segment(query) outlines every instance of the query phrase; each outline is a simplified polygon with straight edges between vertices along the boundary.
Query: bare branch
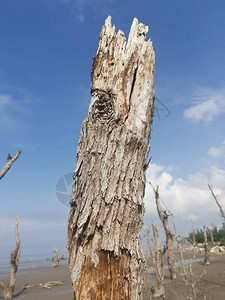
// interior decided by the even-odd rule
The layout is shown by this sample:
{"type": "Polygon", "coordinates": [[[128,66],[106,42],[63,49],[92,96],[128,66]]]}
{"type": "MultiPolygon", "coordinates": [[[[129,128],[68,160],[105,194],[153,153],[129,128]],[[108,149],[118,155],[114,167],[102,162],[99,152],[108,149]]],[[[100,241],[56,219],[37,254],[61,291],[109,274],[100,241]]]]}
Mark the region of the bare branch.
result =
{"type": "Polygon", "coordinates": [[[158,185],[155,189],[151,182],[147,181],[151,186],[155,195],[156,204],[157,206],[157,210],[159,207],[158,214],[159,212],[159,216],[162,222],[163,222],[163,220],[166,216],[166,218],[173,215],[165,205],[164,203],[163,203],[166,208],[168,211],[167,213],[167,211],[162,209],[161,206],[159,198],[159,187],[158,185]]]}
{"type": "Polygon", "coordinates": [[[55,252],[55,256],[52,257],[52,266],[54,267],[58,267],[60,260],[64,259],[64,255],[59,256],[59,251],[58,249],[54,249],[53,252],[54,254],[55,252]]]}
{"type": "Polygon", "coordinates": [[[152,187],[153,191],[155,194],[155,198],[158,214],[161,221],[163,225],[166,237],[167,255],[168,266],[171,278],[172,279],[176,279],[177,277],[175,265],[174,255],[173,246],[173,234],[169,228],[168,217],[172,215],[172,214],[167,212],[167,211],[162,209],[160,202],[159,193],[159,186],[157,186],[155,190],[154,186],[149,182],[148,182],[152,187]]]}
{"type": "Polygon", "coordinates": [[[144,170],[147,170],[151,161],[152,157],[151,156],[144,166],[144,170]]]}
{"type": "Polygon", "coordinates": [[[4,289],[5,285],[5,284],[1,279],[0,281],[0,287],[4,289]]]}
{"type": "Polygon", "coordinates": [[[173,215],[174,219],[173,225],[174,231],[173,237],[174,236],[177,243],[177,249],[179,249],[179,242],[177,238],[176,222],[176,220],[175,215],[174,217],[173,215]]]}
{"type": "Polygon", "coordinates": [[[214,195],[213,186],[209,184],[208,185],[208,186],[211,192],[214,199],[220,210],[222,216],[225,220],[225,214],[220,203],[219,202],[215,194],[214,195]]]}
{"type": "Polygon", "coordinates": [[[0,179],[2,179],[11,167],[14,162],[16,161],[20,154],[21,154],[22,150],[20,150],[22,149],[18,150],[14,157],[12,157],[11,158],[10,153],[7,158],[6,163],[0,172],[0,179]]]}
{"type": "Polygon", "coordinates": [[[196,291],[195,287],[196,283],[194,279],[193,273],[192,270],[192,266],[190,263],[189,268],[191,282],[191,286],[192,298],[190,299],[197,300],[196,291]]]}
{"type": "Polygon", "coordinates": [[[178,244],[178,248],[180,253],[181,260],[180,258],[182,273],[182,278],[187,285],[188,283],[187,276],[187,272],[184,261],[183,250],[181,244],[180,234],[179,236],[177,233],[176,238],[178,244]]]}

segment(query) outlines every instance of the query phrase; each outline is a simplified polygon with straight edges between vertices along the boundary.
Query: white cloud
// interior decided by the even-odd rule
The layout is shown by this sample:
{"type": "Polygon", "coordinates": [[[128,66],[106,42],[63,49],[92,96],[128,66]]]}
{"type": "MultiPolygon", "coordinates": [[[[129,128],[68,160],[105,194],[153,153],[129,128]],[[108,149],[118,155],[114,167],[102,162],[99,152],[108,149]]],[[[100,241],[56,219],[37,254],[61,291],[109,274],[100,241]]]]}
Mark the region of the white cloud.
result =
{"type": "Polygon", "coordinates": [[[209,155],[213,157],[218,157],[222,156],[224,151],[223,150],[222,148],[211,147],[208,152],[209,155]]]}
{"type": "Polygon", "coordinates": [[[4,107],[5,106],[10,105],[11,101],[12,101],[10,95],[0,94],[0,107],[4,107]]]}
{"type": "Polygon", "coordinates": [[[210,183],[216,187],[218,189],[220,189],[217,191],[221,194],[223,192],[225,192],[225,170],[212,166],[211,169],[211,176],[210,183]],[[219,191],[220,190],[220,193],[219,191]]]}
{"type": "MultiPolygon", "coordinates": [[[[214,192],[216,193],[221,204],[225,207],[225,170],[212,166],[210,170],[210,175],[208,176],[200,172],[195,174],[192,174],[185,180],[181,178],[175,178],[163,167],[155,164],[151,164],[147,172],[147,180],[151,182],[155,186],[159,185],[159,192],[162,205],[165,205],[174,216],[179,218],[179,222],[188,221],[188,225],[190,222],[189,231],[191,228],[190,218],[196,219],[198,226],[209,225],[212,223],[219,223],[223,222],[219,215],[219,211],[217,205],[216,205],[208,188],[208,182],[214,186],[214,192]]],[[[150,185],[148,183],[146,186],[145,202],[146,210],[146,217],[150,218],[158,219],[155,203],[154,194],[150,185]]],[[[178,223],[178,228],[182,227],[178,223]]]]}
{"type": "Polygon", "coordinates": [[[225,141],[223,141],[220,147],[214,147],[214,146],[209,149],[208,151],[208,155],[209,155],[215,158],[224,156],[225,154],[225,141]]]}
{"type": "Polygon", "coordinates": [[[70,4],[72,8],[72,13],[77,21],[81,23],[85,22],[85,14],[87,9],[91,10],[92,12],[93,13],[98,14],[96,13],[102,12],[110,6],[116,2],[116,0],[60,0],[61,3],[66,4],[70,4]]]}
{"type": "Polygon", "coordinates": [[[14,88],[10,91],[4,92],[0,86],[0,130],[13,132],[18,131],[21,127],[22,123],[21,118],[21,116],[23,116],[29,112],[29,109],[30,99],[24,91],[17,89],[14,88]]]}
{"type": "Polygon", "coordinates": [[[218,89],[218,90],[206,88],[198,88],[195,92],[193,97],[191,98],[192,106],[186,109],[185,108],[184,114],[185,118],[197,122],[202,120],[208,122],[210,122],[214,120],[218,115],[223,114],[225,113],[225,89],[218,89]]]}
{"type": "Polygon", "coordinates": [[[194,222],[199,219],[199,217],[193,214],[190,214],[189,219],[189,220],[194,222]]]}

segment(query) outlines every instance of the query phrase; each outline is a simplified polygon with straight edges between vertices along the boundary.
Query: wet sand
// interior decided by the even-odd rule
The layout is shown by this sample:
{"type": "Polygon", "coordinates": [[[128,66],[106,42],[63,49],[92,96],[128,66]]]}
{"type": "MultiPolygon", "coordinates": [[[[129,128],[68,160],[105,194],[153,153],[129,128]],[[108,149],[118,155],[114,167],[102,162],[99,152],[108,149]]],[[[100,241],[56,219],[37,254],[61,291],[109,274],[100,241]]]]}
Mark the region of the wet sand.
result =
{"type": "MultiPolygon", "coordinates": [[[[204,265],[203,263],[204,259],[202,255],[200,260],[198,256],[197,262],[193,263],[192,262],[193,278],[196,286],[195,291],[196,289],[197,299],[204,299],[205,295],[207,300],[225,300],[225,255],[210,256],[210,265],[204,265]]],[[[190,285],[187,287],[183,281],[181,276],[179,274],[178,279],[173,281],[169,279],[169,275],[166,269],[164,278],[165,290],[166,299],[170,300],[183,299],[187,299],[190,294],[190,285]]],[[[145,280],[144,287],[143,300],[149,300],[149,293],[151,285],[154,284],[154,276],[147,274],[145,280]]],[[[188,279],[190,283],[190,278],[188,278],[188,279]]],[[[179,267],[178,270],[181,271],[179,267]]]]}
{"type": "MultiPolygon", "coordinates": [[[[73,293],[69,271],[66,265],[60,266],[56,268],[48,267],[42,267],[34,269],[18,271],[16,277],[16,287],[13,299],[24,300],[32,299],[48,300],[52,299],[60,300],[58,299],[65,300],[73,300],[73,293]],[[32,287],[27,289],[23,289],[26,284],[30,285],[49,282],[50,281],[62,281],[63,285],[54,286],[49,289],[44,288],[40,287],[32,287]]],[[[3,299],[1,292],[0,295],[1,295],[0,299],[3,299]]],[[[0,279],[3,279],[2,275],[0,279]]]]}

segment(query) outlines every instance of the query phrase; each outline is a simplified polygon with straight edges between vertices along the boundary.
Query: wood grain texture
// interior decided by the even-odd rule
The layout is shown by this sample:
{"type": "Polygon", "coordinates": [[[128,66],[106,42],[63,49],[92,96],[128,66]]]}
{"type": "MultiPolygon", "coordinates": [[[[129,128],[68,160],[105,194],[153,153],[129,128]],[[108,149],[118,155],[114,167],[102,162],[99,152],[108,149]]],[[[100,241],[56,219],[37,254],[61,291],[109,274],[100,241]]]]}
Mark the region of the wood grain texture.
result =
{"type": "Polygon", "coordinates": [[[144,211],[143,201],[145,188],[145,169],[149,148],[149,140],[154,108],[154,69],[155,59],[151,41],[146,41],[148,28],[134,19],[127,43],[122,31],[115,32],[115,27],[111,25],[111,18],[108,16],[101,32],[99,46],[92,66],[91,101],[87,117],[83,122],[77,152],[77,161],[74,176],[75,181],[72,192],[70,213],[68,227],[68,247],[70,255],[69,263],[74,290],[74,299],[141,299],[141,295],[144,266],[144,261],[139,234],[142,226],[144,211]]]}

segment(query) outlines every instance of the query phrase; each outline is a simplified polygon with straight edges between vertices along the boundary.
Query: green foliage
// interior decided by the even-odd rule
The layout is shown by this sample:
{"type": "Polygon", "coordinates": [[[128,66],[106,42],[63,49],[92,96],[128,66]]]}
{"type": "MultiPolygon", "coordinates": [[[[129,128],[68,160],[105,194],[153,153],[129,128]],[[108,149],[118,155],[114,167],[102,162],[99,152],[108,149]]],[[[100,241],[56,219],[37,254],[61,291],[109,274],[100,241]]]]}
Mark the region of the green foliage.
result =
{"type": "Polygon", "coordinates": [[[225,246],[225,238],[220,238],[219,243],[220,241],[220,246],[225,246]]]}
{"type": "MultiPolygon", "coordinates": [[[[211,230],[212,234],[213,234],[214,242],[219,242],[221,245],[225,245],[225,223],[223,223],[222,227],[218,230],[217,226],[216,226],[212,224],[212,228],[213,227],[211,230]]],[[[203,243],[204,241],[204,229],[197,229],[197,231],[195,235],[195,239],[196,243],[203,243]]],[[[193,233],[189,233],[189,240],[192,244],[193,242],[193,233]]],[[[209,242],[210,238],[209,234],[207,231],[207,236],[209,242]]]]}

